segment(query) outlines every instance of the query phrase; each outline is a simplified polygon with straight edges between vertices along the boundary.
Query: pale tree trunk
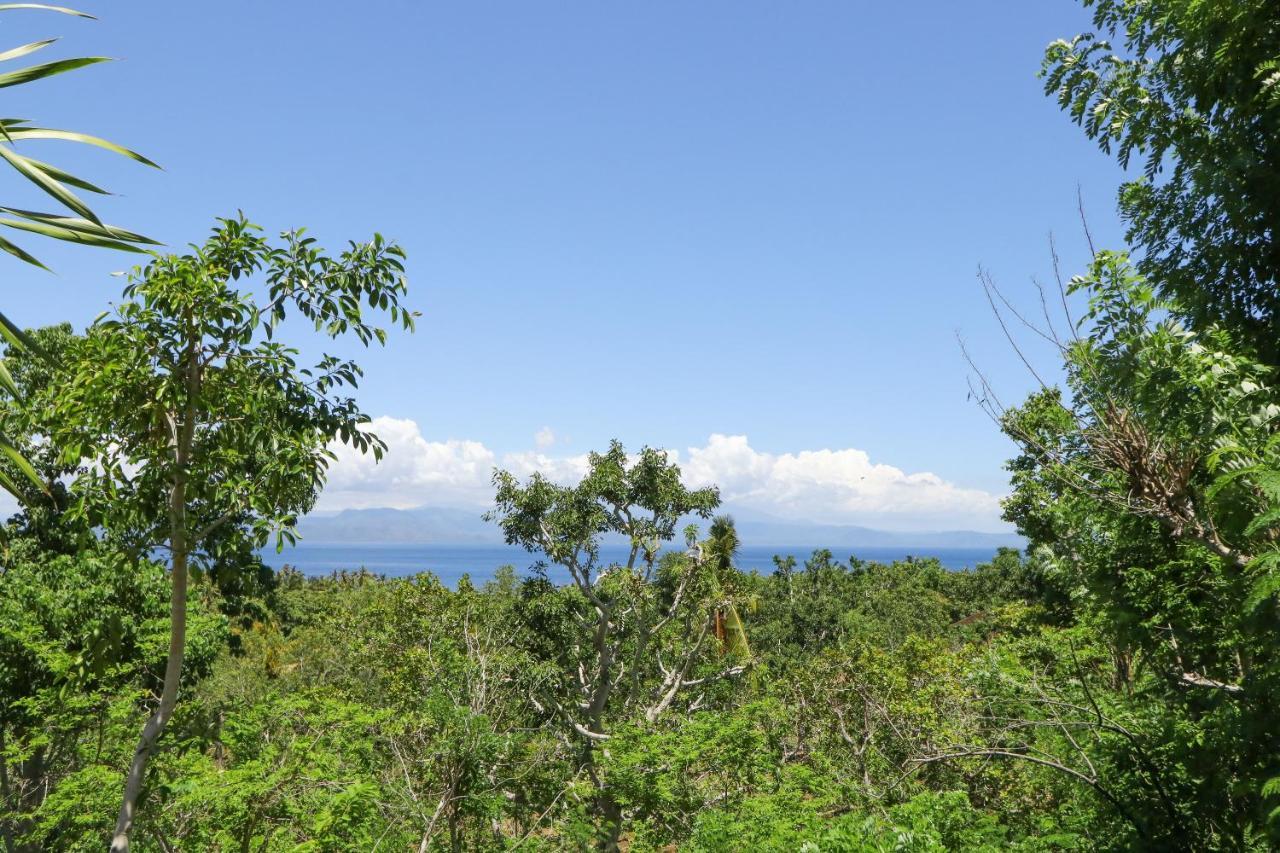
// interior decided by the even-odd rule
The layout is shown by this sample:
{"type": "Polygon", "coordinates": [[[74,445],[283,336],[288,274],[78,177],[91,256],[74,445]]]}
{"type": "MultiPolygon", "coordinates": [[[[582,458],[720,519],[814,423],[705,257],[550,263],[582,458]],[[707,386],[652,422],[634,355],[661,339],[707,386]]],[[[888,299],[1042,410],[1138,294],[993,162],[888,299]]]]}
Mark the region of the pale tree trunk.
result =
{"type": "Polygon", "coordinates": [[[197,335],[188,314],[189,333],[183,367],[183,378],[186,396],[182,423],[170,416],[173,472],[168,505],[171,564],[170,646],[159,705],[144,727],[126,778],[123,795],[110,849],[114,853],[126,853],[130,846],[129,835],[135,819],[148,761],[174,710],[180,685],[185,646],[186,615],[189,553],[192,545],[188,538],[186,496],[189,463],[193,449],[201,376],[197,335]]]}
{"type": "Polygon", "coordinates": [[[188,568],[186,550],[184,545],[174,550],[172,563],[171,636],[170,648],[159,705],[144,727],[127,776],[121,805],[110,849],[115,853],[122,853],[129,850],[129,834],[132,827],[149,757],[172,715],[177,699],[184,654],[188,568]]]}
{"type": "Polygon", "coordinates": [[[111,839],[112,853],[122,853],[129,848],[129,831],[133,826],[133,814],[137,811],[138,797],[142,792],[142,777],[146,775],[147,760],[173,714],[174,704],[178,703],[178,684],[182,677],[183,647],[187,639],[187,555],[173,555],[173,595],[169,607],[169,661],[164,670],[164,687],[160,693],[160,704],[142,729],[142,736],[124,781],[124,797],[120,805],[120,816],[115,818],[115,833],[111,839]]]}

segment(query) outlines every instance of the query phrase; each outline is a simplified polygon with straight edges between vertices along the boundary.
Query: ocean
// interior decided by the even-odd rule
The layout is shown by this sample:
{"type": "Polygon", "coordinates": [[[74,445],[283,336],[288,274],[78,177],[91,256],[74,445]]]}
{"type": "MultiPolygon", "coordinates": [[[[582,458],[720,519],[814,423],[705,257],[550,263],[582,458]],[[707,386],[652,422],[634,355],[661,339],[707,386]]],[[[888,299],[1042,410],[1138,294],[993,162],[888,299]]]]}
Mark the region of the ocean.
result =
{"type": "MultiPolygon", "coordinates": [[[[429,571],[451,587],[466,574],[477,584],[492,578],[499,567],[510,564],[521,577],[530,574],[541,556],[513,546],[484,545],[329,544],[304,541],[277,554],[273,548],[263,551],[264,562],[276,568],[290,565],[307,575],[318,576],[341,570],[365,569],[376,574],[399,578],[429,571]]],[[[851,547],[831,548],[834,559],[844,562],[852,556],[868,561],[887,562],[913,557],[936,557],[946,569],[962,570],[990,560],[995,554],[994,548],[945,548],[851,547]]],[[[746,571],[756,570],[765,575],[774,571],[773,556],[795,556],[798,569],[815,548],[794,546],[744,546],[738,551],[738,567],[746,571]]],[[[625,561],[625,547],[618,545],[601,547],[601,560],[625,561]]],[[[548,576],[555,581],[568,581],[567,572],[555,566],[548,566],[548,576]]]]}

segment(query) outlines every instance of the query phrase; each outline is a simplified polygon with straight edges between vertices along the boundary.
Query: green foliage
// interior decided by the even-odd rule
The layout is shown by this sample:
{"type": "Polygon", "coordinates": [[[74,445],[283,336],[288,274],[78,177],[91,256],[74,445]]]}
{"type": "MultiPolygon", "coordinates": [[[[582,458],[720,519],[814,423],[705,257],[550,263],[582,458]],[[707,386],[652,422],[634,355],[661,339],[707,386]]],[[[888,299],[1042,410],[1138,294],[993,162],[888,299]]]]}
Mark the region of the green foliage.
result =
{"type": "MultiPolygon", "coordinates": [[[[272,697],[222,713],[209,750],[199,741],[163,763],[154,794],[168,805],[150,828],[164,837],[181,838],[183,846],[195,849],[321,850],[371,849],[388,830],[378,805],[390,795],[378,785],[374,769],[384,757],[377,752],[386,716],[354,704],[307,692],[272,697]]],[[[389,836],[402,848],[410,843],[407,834],[389,836]]]]}
{"type": "MultiPolygon", "coordinates": [[[[129,739],[140,723],[138,694],[159,684],[168,648],[167,584],[162,567],[150,561],[134,562],[97,545],[75,555],[44,552],[34,538],[15,536],[0,575],[0,761],[4,763],[5,788],[0,806],[0,826],[29,838],[31,846],[61,849],[100,849],[118,793],[121,767],[127,760],[129,739]]],[[[215,658],[225,653],[228,635],[226,618],[201,604],[192,611],[186,686],[209,674],[215,658]]]]}
{"type": "Polygon", "coordinates": [[[1042,847],[1033,843],[1010,842],[1007,831],[994,815],[973,809],[962,791],[924,792],[883,812],[821,813],[797,791],[753,799],[739,813],[711,812],[699,818],[698,833],[688,848],[694,850],[727,850],[743,845],[749,849],[767,851],[802,851],[808,853],[884,853],[903,851],[938,853],[951,850],[982,851],[1052,849],[1072,849],[1062,837],[1042,847]]]}
{"type": "MultiPolygon", "coordinates": [[[[1092,710],[1102,749],[1088,753],[1095,769],[1087,772],[1143,836],[1173,847],[1250,849],[1267,830],[1261,789],[1275,769],[1277,718],[1276,628],[1273,585],[1275,511],[1280,494],[1275,433],[1280,405],[1273,372],[1231,326],[1203,321],[1197,329],[1186,328],[1121,253],[1099,252],[1087,275],[1073,279],[1072,288],[1090,296],[1080,338],[1065,347],[1068,395],[1045,390],[1004,416],[1005,430],[1021,444],[1022,454],[1011,463],[1014,489],[1005,513],[1027,535],[1066,601],[1063,613],[1104,642],[1093,665],[1109,676],[1067,702],[1092,710]]],[[[1075,746],[1059,744],[1057,755],[1075,753],[1075,746]]],[[[1073,677],[1089,685],[1085,672],[1073,677]]]]}
{"type": "MultiPolygon", "coordinates": [[[[945,573],[932,561],[846,567],[821,554],[810,563],[822,580],[806,593],[803,578],[751,576],[719,563],[712,583],[688,556],[660,561],[649,581],[613,569],[597,582],[599,597],[622,608],[670,600],[687,576],[681,616],[703,633],[726,589],[743,601],[742,623],[755,657],[751,679],[717,678],[734,659],[707,638],[686,679],[712,678],[682,691],[666,712],[649,718],[647,701],[615,697],[600,720],[609,740],[591,745],[547,710],[581,661],[599,662],[572,647],[590,639],[591,602],[576,586],[557,588],[538,576],[521,582],[508,569],[480,589],[464,579],[452,590],[429,576],[385,581],[360,572],[310,580],[284,572],[262,602],[262,621],[231,621],[201,608],[180,710],[153,765],[134,844],[143,849],[363,849],[377,844],[430,849],[578,849],[615,836],[633,850],[718,849],[744,844],[760,849],[876,850],[899,843],[921,849],[1033,847],[1036,837],[1059,838],[1047,848],[1065,849],[1096,802],[1032,765],[1002,767],[999,776],[927,760],[947,744],[986,736],[979,703],[992,642],[1006,647],[1003,672],[1029,672],[1043,652],[1017,639],[1040,629],[1022,595],[1028,568],[1008,552],[994,565],[969,573],[945,573]],[[833,630],[776,644],[793,594],[802,604],[824,602],[833,630]],[[926,594],[936,602],[910,616],[893,601],[926,594]]],[[[146,639],[121,642],[113,666],[68,693],[84,704],[40,704],[46,722],[31,731],[79,732],[45,799],[8,824],[23,843],[98,849],[140,712],[133,698],[156,679],[165,657],[164,575],[154,564],[147,573],[96,570],[120,585],[148,578],[146,639]]],[[[74,586],[88,572],[84,558],[62,557],[50,567],[84,607],[80,619],[51,623],[41,644],[26,639],[3,659],[30,660],[33,648],[78,648],[79,622],[95,623],[101,581],[74,586]]],[[[656,662],[639,670],[637,697],[662,697],[666,677],[656,662]]],[[[646,646],[669,667],[686,639],[657,631],[646,646]]],[[[13,777],[35,736],[6,728],[13,777]]],[[[228,605],[208,577],[197,585],[194,601],[228,605]]],[[[16,623],[27,588],[0,589],[15,608],[3,624],[16,623]]],[[[632,661],[637,635],[630,628],[617,636],[621,660],[632,661]]],[[[41,583],[32,562],[30,587],[41,583]]]]}
{"type": "Polygon", "coordinates": [[[403,290],[401,250],[379,238],[328,258],[301,232],[286,233],[281,246],[271,246],[245,219],[221,220],[210,239],[189,255],[161,257],[132,272],[123,303],[61,349],[58,377],[31,400],[31,431],[47,435],[68,466],[79,466],[72,512],[127,549],[144,550],[173,535],[165,519],[173,479],[181,472],[190,513],[189,532],[205,565],[243,556],[242,541],[260,546],[272,532],[286,541],[297,516],[311,507],[332,453],[325,448],[331,437],[379,455],[383,445],[361,428],[367,419],[341,390],[355,385],[361,372],[355,362],[324,356],[314,368],[300,367],[296,350],[273,340],[274,333],[292,308],[331,337],[350,331],[364,342],[382,335],[361,313],[362,300],[386,309],[392,320],[411,327],[413,316],[398,306],[403,290]],[[261,305],[240,281],[261,272],[269,301],[261,305]],[[189,447],[180,461],[174,450],[189,431],[189,447]],[[244,539],[226,535],[239,530],[244,539]]]}
{"type": "Polygon", "coordinates": [[[1044,88],[1099,146],[1126,166],[1137,159],[1144,175],[1122,186],[1120,209],[1129,226],[1127,241],[1141,251],[1140,269],[1156,287],[1177,300],[1179,310],[1199,328],[1225,321],[1271,365],[1277,360],[1277,311],[1280,307],[1280,226],[1280,76],[1280,30],[1271,0],[1083,0],[1093,11],[1095,31],[1049,45],[1043,65],[1044,88]]]}

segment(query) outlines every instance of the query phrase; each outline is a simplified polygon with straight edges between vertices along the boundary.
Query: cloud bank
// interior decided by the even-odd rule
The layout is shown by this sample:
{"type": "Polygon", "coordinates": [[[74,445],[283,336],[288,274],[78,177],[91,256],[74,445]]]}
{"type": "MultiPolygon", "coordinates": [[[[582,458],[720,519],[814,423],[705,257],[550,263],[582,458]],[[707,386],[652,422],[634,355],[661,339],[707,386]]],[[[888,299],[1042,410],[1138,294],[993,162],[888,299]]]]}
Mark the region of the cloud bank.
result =
{"type": "MultiPolygon", "coordinates": [[[[866,452],[855,448],[807,450],[776,455],[753,449],[745,435],[711,435],[704,446],[670,452],[690,486],[719,485],[725,505],[735,511],[810,523],[858,525],[894,530],[967,529],[1004,532],[1009,528],[999,520],[999,496],[981,490],[965,488],[927,472],[908,473],[890,465],[872,462],[866,452]]],[[[381,464],[340,444],[318,510],[384,507],[405,509],[419,506],[488,507],[492,497],[491,478],[494,467],[504,468],[523,478],[537,471],[562,484],[575,482],[587,470],[587,455],[551,455],[554,434],[546,427],[536,439],[537,450],[498,455],[480,442],[468,440],[429,441],[413,420],[379,417],[370,426],[389,446],[381,464]]]]}

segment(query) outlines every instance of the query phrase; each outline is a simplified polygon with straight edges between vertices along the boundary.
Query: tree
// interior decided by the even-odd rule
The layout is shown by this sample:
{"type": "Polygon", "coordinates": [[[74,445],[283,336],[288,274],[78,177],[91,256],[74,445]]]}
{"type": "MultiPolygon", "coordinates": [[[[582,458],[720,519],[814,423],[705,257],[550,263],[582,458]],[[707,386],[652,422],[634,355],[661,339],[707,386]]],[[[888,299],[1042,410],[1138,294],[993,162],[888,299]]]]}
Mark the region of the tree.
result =
{"type": "Polygon", "coordinates": [[[674,538],[679,522],[688,515],[708,518],[720,501],[715,488],[689,489],[680,480],[680,469],[661,451],[645,448],[631,461],[616,440],[605,453],[591,453],[588,472],[577,486],[558,486],[537,473],[523,486],[510,472],[495,472],[496,509],[488,516],[500,524],[507,542],[541,553],[567,570],[573,582],[559,591],[542,578],[526,584],[525,620],[546,669],[531,673],[530,701],[575,744],[596,793],[592,806],[602,849],[616,849],[623,816],[596,761],[596,748],[610,738],[609,727],[622,721],[653,725],[681,695],[702,692],[719,680],[742,672],[742,665],[721,662],[708,654],[716,607],[724,605],[723,594],[701,556],[670,555],[660,561],[659,550],[674,538]],[[621,565],[602,562],[600,551],[602,536],[621,536],[628,546],[626,561],[621,565]]]}
{"type": "Polygon", "coordinates": [[[1093,9],[1095,31],[1049,45],[1042,70],[1046,88],[1090,137],[1127,167],[1138,157],[1144,174],[1121,188],[1119,209],[1128,224],[1128,242],[1141,251],[1138,269],[1168,296],[1196,328],[1222,321],[1241,331],[1243,342],[1258,349],[1271,365],[1280,362],[1280,118],[1280,19],[1271,0],[1082,0],[1093,9]]]}
{"type": "Polygon", "coordinates": [[[332,454],[327,443],[337,439],[380,457],[382,443],[361,428],[367,419],[341,389],[355,385],[361,369],[353,362],[326,356],[313,368],[298,367],[297,352],[272,339],[289,313],[296,312],[332,338],[349,332],[365,344],[386,334],[362,315],[363,301],[411,329],[414,315],[399,306],[405,290],[401,249],[377,236],[332,258],[300,231],[283,234],[280,245],[270,245],[244,217],[220,221],[208,241],[185,255],[164,255],[133,271],[115,315],[98,321],[66,350],[58,379],[32,401],[34,413],[50,442],[83,470],[73,485],[72,515],[101,530],[105,543],[141,558],[159,548],[167,550],[171,578],[170,647],[159,701],[143,730],[126,781],[112,849],[127,850],[149,758],[175,709],[182,675],[189,568],[210,563],[247,542],[260,547],[273,532],[279,543],[292,539],[297,516],[311,507],[332,454]],[[263,275],[267,301],[260,305],[251,290],[238,288],[257,272],[263,275]]]}
{"type": "Polygon", "coordinates": [[[715,635],[724,653],[743,660],[750,659],[751,653],[746,631],[732,598],[726,594],[731,588],[736,572],[734,564],[740,544],[740,542],[732,516],[722,515],[714,517],[709,529],[709,537],[704,547],[703,555],[708,563],[715,586],[726,600],[714,608],[714,625],[715,635]]]}
{"type": "Polygon", "coordinates": [[[1146,728],[1183,731],[1174,744],[1172,777],[1213,781],[1186,787],[1173,801],[1151,789],[1152,772],[1138,767],[1127,797],[1138,825],[1168,827],[1169,843],[1242,846],[1258,829],[1262,787],[1276,755],[1277,643],[1275,608],[1280,460],[1276,453],[1280,398],[1270,369],[1224,323],[1188,328],[1122,254],[1103,251],[1071,288],[1091,296],[1079,337],[1062,345],[1068,392],[1044,388],[1020,407],[999,414],[1006,432],[1022,446],[1011,465],[1014,489],[1005,512],[1065,582],[1074,619],[1109,644],[1112,689],[1133,695],[1130,705],[1159,720],[1146,728]]]}

